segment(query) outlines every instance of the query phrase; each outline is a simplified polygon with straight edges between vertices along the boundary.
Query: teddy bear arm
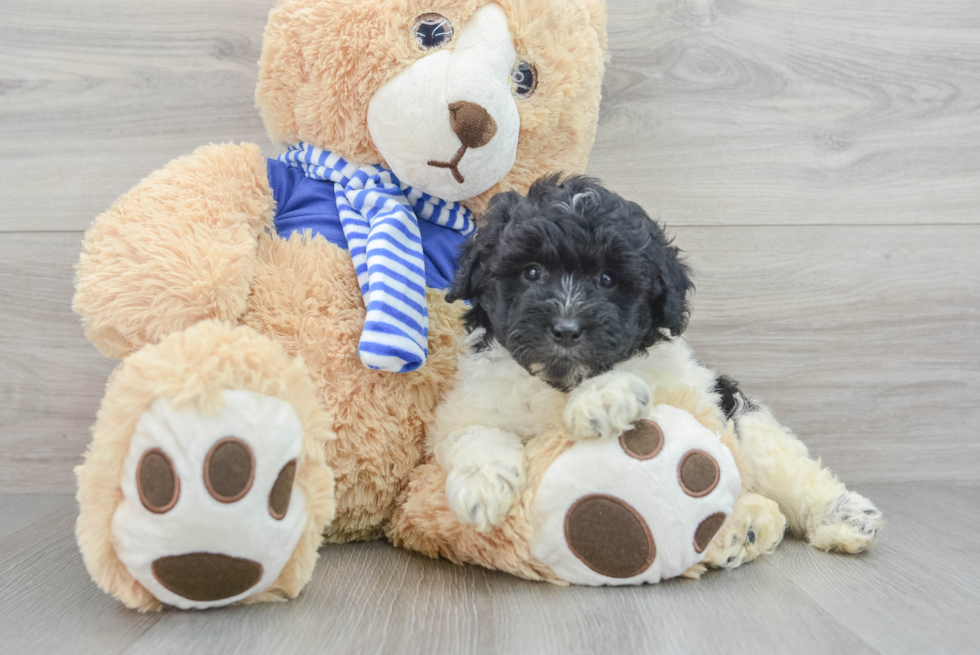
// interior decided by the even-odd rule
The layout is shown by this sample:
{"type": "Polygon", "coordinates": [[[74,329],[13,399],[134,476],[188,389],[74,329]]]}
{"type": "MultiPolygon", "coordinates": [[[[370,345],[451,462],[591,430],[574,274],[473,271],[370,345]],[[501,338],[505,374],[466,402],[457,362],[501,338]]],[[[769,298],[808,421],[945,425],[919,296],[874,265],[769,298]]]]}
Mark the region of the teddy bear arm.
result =
{"type": "Polygon", "coordinates": [[[184,329],[204,319],[237,320],[245,310],[255,264],[258,237],[272,225],[276,205],[268,182],[266,161],[256,144],[207,145],[151,174],[97,218],[85,236],[77,274],[73,310],[81,316],[87,335],[105,355],[121,358],[170,333],[184,329]]]}

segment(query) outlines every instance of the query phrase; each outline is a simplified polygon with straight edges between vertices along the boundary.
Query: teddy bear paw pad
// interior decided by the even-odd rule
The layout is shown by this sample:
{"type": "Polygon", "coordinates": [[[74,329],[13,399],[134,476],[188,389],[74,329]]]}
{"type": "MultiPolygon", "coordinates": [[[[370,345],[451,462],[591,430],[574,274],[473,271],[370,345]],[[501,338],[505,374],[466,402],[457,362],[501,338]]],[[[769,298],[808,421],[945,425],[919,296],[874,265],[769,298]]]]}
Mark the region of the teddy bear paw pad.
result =
{"type": "Polygon", "coordinates": [[[186,609],[228,605],[265,590],[274,582],[292,555],[307,522],[305,495],[294,484],[304,434],[296,411],[285,401],[247,391],[224,391],[224,405],[216,414],[204,414],[192,405],[176,407],[167,399],[157,399],[139,418],[124,465],[122,486],[123,498],[112,519],[116,553],[132,576],[162,602],[186,609]]]}
{"type": "Polygon", "coordinates": [[[652,583],[680,575],[703,560],[708,545],[728,519],[742,485],[733,456],[716,435],[683,410],[661,404],[618,439],[595,439],[576,442],[550,466],[536,492],[532,514],[534,534],[530,553],[566,581],[574,584],[609,585],[652,583]]]}

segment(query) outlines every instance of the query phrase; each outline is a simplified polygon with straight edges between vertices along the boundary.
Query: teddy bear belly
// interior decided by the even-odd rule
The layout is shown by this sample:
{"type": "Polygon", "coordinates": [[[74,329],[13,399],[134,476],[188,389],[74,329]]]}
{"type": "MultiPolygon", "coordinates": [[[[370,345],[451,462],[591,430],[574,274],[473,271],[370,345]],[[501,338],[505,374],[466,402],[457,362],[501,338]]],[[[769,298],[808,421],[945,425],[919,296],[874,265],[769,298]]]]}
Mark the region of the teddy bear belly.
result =
{"type": "Polygon", "coordinates": [[[368,370],[356,354],[366,311],[348,253],[322,238],[295,234],[289,240],[270,235],[259,240],[252,291],[242,322],[281,343],[292,356],[302,356],[325,407],[332,414],[337,439],[327,444],[327,462],[336,476],[337,515],[327,534],[331,541],[377,538],[391,514],[397,489],[422,456],[426,425],[432,421],[436,405],[455,376],[460,308],[444,303],[444,292],[428,288],[429,324],[429,357],[425,366],[412,373],[399,374],[368,370]]]}

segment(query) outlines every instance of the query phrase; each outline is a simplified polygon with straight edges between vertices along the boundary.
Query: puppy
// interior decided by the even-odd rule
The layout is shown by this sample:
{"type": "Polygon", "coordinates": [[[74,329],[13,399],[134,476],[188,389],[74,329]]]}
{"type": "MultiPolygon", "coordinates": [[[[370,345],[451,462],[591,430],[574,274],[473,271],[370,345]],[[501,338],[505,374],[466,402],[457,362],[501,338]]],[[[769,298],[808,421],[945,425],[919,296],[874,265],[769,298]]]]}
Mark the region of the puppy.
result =
{"type": "Polygon", "coordinates": [[[455,385],[440,406],[428,446],[447,474],[447,500],[460,521],[484,531],[501,524],[523,493],[525,482],[524,444],[540,434],[563,428],[572,440],[616,438],[646,414],[655,390],[694,389],[702,406],[737,424],[744,491],[710,564],[733,567],[779,544],[786,523],[819,547],[857,553],[874,543],[882,515],[866,498],[849,491],[829,472],[809,457],[805,447],[764,408],[748,400],[733,381],[696,362],[681,336],[688,322],[691,272],[661,227],[641,209],[586,177],[547,178],[534,183],[526,197],[510,191],[492,198],[478,233],[465,244],[457,277],[446,299],[471,302],[463,321],[470,334],[455,385]]]}

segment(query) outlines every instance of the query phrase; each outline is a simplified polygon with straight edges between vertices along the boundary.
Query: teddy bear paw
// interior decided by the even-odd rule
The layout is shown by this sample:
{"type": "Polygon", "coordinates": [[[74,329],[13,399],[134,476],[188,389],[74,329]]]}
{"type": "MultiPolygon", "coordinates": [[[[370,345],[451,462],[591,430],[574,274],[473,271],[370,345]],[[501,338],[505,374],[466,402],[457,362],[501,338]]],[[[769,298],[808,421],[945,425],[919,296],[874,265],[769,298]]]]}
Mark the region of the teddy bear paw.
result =
{"type": "Polygon", "coordinates": [[[302,423],[290,404],[275,398],[241,390],[223,392],[225,404],[217,414],[204,414],[192,406],[176,407],[167,399],[157,399],[139,418],[125,461],[121,486],[124,498],[112,518],[116,554],[134,578],[161,602],[187,609],[227,605],[263,591],[274,582],[291,557],[307,523],[305,495],[294,485],[303,439],[302,423]]]}
{"type": "Polygon", "coordinates": [[[651,392],[649,386],[635,374],[613,371],[584,382],[571,393],[563,414],[563,418],[572,440],[615,437],[630,429],[639,419],[647,414],[651,400],[651,392]]]}
{"type": "Polygon", "coordinates": [[[531,511],[532,531],[531,555],[563,580],[577,585],[618,585],[650,583],[681,575],[696,576],[710,544],[731,515],[742,484],[732,453],[713,432],[699,423],[691,414],[672,406],[657,406],[618,439],[589,439],[575,442],[550,465],[537,488],[531,511]]]}

